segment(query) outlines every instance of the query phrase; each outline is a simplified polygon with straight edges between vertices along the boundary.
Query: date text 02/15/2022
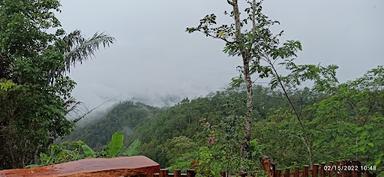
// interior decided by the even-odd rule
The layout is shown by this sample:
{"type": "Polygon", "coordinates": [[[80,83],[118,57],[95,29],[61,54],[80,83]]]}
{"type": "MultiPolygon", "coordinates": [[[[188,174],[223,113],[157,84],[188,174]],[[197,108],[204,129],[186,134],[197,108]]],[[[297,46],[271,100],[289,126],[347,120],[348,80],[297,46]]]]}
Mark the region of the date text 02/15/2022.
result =
{"type": "Polygon", "coordinates": [[[360,165],[362,166],[356,165],[325,165],[324,168],[325,171],[365,171],[369,170],[370,171],[374,171],[376,170],[376,166],[370,166],[360,165]]]}

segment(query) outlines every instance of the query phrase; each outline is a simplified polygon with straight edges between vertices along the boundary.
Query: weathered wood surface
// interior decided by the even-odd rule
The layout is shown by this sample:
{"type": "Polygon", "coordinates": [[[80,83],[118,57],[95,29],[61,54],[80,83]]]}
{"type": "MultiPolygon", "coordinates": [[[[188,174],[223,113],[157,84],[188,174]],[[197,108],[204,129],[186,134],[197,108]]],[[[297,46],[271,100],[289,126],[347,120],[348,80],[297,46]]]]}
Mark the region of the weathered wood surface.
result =
{"type": "Polygon", "coordinates": [[[131,176],[149,176],[160,171],[160,165],[152,160],[144,156],[136,156],[132,157],[124,157],[105,159],[107,158],[86,159],[48,166],[31,168],[25,169],[18,169],[6,170],[0,171],[0,177],[118,177],[122,176],[126,177],[131,176]]]}

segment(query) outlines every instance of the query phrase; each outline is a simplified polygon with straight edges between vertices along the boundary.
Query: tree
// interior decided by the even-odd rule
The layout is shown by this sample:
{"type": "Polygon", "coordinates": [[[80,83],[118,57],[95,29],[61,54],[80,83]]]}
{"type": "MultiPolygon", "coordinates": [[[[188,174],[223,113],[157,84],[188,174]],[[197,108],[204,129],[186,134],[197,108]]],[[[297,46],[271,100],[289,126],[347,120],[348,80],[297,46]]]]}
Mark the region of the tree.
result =
{"type": "Polygon", "coordinates": [[[250,143],[252,137],[251,130],[253,119],[253,91],[252,93],[253,82],[251,76],[256,73],[258,74],[258,78],[265,78],[274,74],[273,68],[271,67],[270,62],[280,58],[286,58],[295,57],[298,50],[301,50],[301,44],[297,41],[288,41],[280,45],[279,37],[283,34],[283,31],[275,35],[271,30],[272,26],[280,22],[271,20],[267,16],[262,13],[261,1],[247,1],[249,7],[245,8],[244,10],[246,17],[242,20],[238,0],[227,0],[227,3],[232,7],[232,11],[229,13],[225,12],[225,14],[230,16],[233,20],[232,24],[217,25],[216,20],[216,15],[213,14],[207,15],[202,19],[197,27],[187,28],[187,32],[191,33],[196,31],[204,33],[206,36],[222,40],[225,42],[224,52],[232,56],[240,56],[242,60],[242,66],[240,67],[242,72],[239,78],[233,80],[236,85],[237,85],[245,81],[247,97],[247,110],[244,119],[244,140],[242,143],[242,152],[244,159],[250,159],[251,156],[250,143]]]}
{"type": "Polygon", "coordinates": [[[21,167],[36,161],[40,152],[46,151],[48,147],[56,138],[66,135],[71,131],[73,123],[66,119],[66,114],[78,104],[70,94],[76,83],[67,76],[71,65],[81,62],[96,51],[100,45],[107,46],[113,42],[113,38],[104,34],[96,34],[90,39],[83,38],[79,30],[68,34],[62,29],[59,21],[55,16],[54,12],[60,12],[60,4],[58,0],[27,1],[23,0],[0,0],[0,109],[0,168],[12,168],[21,167]]]}

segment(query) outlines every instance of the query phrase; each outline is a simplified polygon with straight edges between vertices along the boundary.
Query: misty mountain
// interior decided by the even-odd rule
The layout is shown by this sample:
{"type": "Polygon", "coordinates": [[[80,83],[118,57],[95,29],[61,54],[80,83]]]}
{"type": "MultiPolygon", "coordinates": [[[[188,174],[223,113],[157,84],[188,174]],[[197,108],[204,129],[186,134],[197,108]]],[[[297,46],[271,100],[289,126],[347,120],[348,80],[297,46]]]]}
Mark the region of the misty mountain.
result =
{"type": "MultiPolygon", "coordinates": [[[[139,154],[149,157],[160,163],[164,167],[176,165],[180,165],[178,157],[187,158],[187,162],[193,160],[194,155],[190,156],[188,153],[195,152],[198,148],[197,144],[206,145],[209,138],[214,134],[219,142],[229,140],[235,149],[239,149],[234,141],[240,136],[236,131],[240,128],[241,114],[246,108],[244,103],[246,98],[243,90],[228,90],[212,93],[206,96],[193,99],[184,99],[177,104],[169,107],[157,108],[140,103],[130,101],[118,103],[96,121],[75,130],[66,140],[83,140],[92,147],[100,148],[107,143],[114,131],[122,131],[126,134],[125,141],[126,148],[138,141],[139,154]]],[[[312,133],[327,131],[323,133],[317,133],[312,139],[321,145],[315,146],[317,161],[329,161],[334,158],[343,159],[354,158],[356,146],[350,146],[355,140],[347,133],[351,127],[357,132],[352,132],[354,136],[359,136],[358,131],[361,127],[359,120],[351,121],[356,119],[354,108],[344,103],[354,98],[356,103],[364,105],[375,105],[367,116],[367,121],[363,127],[371,127],[370,131],[377,136],[369,136],[369,141],[377,142],[369,150],[362,152],[370,159],[360,159],[365,162],[372,161],[383,142],[377,137],[383,137],[379,127],[382,125],[382,118],[383,91],[372,91],[356,90],[353,94],[341,92],[346,85],[341,85],[336,95],[324,95],[307,88],[290,93],[292,101],[305,117],[304,121],[312,133]],[[332,146],[332,151],[321,147],[332,146]],[[336,106],[332,107],[327,105],[340,105],[342,108],[336,106]],[[364,93],[364,97],[356,96],[364,93]],[[331,139],[337,135],[338,139],[331,139]]],[[[260,86],[255,86],[254,93],[255,130],[254,135],[257,142],[262,144],[258,153],[269,155],[281,165],[288,167],[293,160],[302,165],[306,163],[305,146],[303,146],[301,140],[296,138],[295,134],[300,132],[300,128],[281,92],[277,91],[272,91],[268,88],[260,86]],[[292,147],[286,150],[287,146],[292,147]]],[[[350,82],[348,87],[352,87],[354,82],[350,82]]],[[[191,164],[185,163],[186,167],[191,164]]]]}
{"type": "Polygon", "coordinates": [[[68,136],[63,139],[65,140],[82,140],[92,147],[98,149],[103,147],[109,140],[113,133],[118,131],[122,132],[128,137],[132,132],[132,131],[136,126],[152,117],[154,113],[158,111],[158,108],[147,105],[141,103],[129,101],[125,101],[116,104],[109,109],[105,113],[101,113],[100,112],[101,116],[97,115],[93,115],[97,120],[91,121],[93,117],[89,117],[86,125],[81,123],[81,126],[77,126],[73,132],[68,136]]]}

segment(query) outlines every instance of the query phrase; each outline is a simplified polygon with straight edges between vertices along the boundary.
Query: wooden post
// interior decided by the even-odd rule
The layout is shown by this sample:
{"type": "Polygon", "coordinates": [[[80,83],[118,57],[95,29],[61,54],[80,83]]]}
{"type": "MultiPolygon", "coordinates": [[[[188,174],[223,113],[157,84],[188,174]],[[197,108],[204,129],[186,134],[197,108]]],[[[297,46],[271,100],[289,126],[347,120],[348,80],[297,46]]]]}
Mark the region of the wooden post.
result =
{"type": "Polygon", "coordinates": [[[343,170],[339,170],[342,169],[340,167],[342,166],[342,162],[341,161],[337,161],[339,162],[336,162],[336,167],[337,177],[343,177],[343,170]]]}
{"type": "Polygon", "coordinates": [[[276,176],[274,177],[281,177],[281,170],[275,170],[276,174],[275,172],[276,176]]]}
{"type": "Polygon", "coordinates": [[[245,172],[241,172],[240,175],[240,177],[247,177],[247,173],[245,172]]]}
{"type": "Polygon", "coordinates": [[[331,177],[333,176],[333,166],[334,164],[332,160],[329,164],[329,168],[327,169],[328,171],[328,176],[331,177]]]}
{"type": "Polygon", "coordinates": [[[351,172],[351,176],[354,177],[359,177],[361,176],[360,169],[360,163],[357,161],[353,161],[351,162],[353,167],[353,171],[351,172]]]}
{"type": "Polygon", "coordinates": [[[227,177],[227,173],[226,172],[222,172],[220,173],[221,177],[227,177]]]}
{"type": "Polygon", "coordinates": [[[359,168],[357,172],[358,172],[358,176],[361,177],[362,176],[362,172],[361,165],[362,165],[360,161],[356,161],[356,166],[357,164],[359,168]]]}
{"type": "Polygon", "coordinates": [[[187,177],[195,177],[195,175],[196,175],[194,170],[193,169],[189,169],[188,171],[187,169],[187,177]]]}
{"type": "Polygon", "coordinates": [[[288,167],[285,171],[284,176],[285,177],[290,177],[290,169],[288,167]]]}
{"type": "Polygon", "coordinates": [[[346,160],[347,170],[346,168],[347,172],[347,177],[352,177],[353,168],[354,166],[353,165],[353,161],[348,160],[347,162],[346,160]]]}
{"type": "Polygon", "coordinates": [[[317,177],[318,175],[318,171],[319,165],[317,164],[313,164],[312,167],[312,177],[317,177]]]}
{"type": "Polygon", "coordinates": [[[304,165],[304,170],[303,177],[308,177],[309,175],[309,166],[308,165],[304,165]]]}
{"type": "Polygon", "coordinates": [[[159,177],[168,177],[168,170],[166,169],[161,169],[160,172],[159,177]]]}
{"type": "Polygon", "coordinates": [[[354,169],[351,174],[352,177],[359,177],[358,173],[359,172],[354,169]]]}
{"type": "Polygon", "coordinates": [[[271,165],[272,169],[271,168],[272,173],[272,177],[276,177],[276,166],[273,162],[271,165]]]}
{"type": "Polygon", "coordinates": [[[177,169],[175,170],[174,171],[174,177],[181,177],[181,170],[177,169]]]}
{"type": "Polygon", "coordinates": [[[341,171],[340,169],[341,177],[348,177],[348,171],[347,170],[349,169],[345,169],[346,164],[347,166],[347,161],[344,160],[340,162],[340,165],[341,169],[340,167],[341,171]]]}
{"type": "Polygon", "coordinates": [[[326,173],[325,172],[324,166],[325,168],[325,163],[321,163],[320,168],[320,175],[321,177],[325,177],[326,173]]]}
{"type": "Polygon", "coordinates": [[[296,168],[294,173],[294,177],[299,177],[300,172],[299,169],[300,168],[296,168]]]}

